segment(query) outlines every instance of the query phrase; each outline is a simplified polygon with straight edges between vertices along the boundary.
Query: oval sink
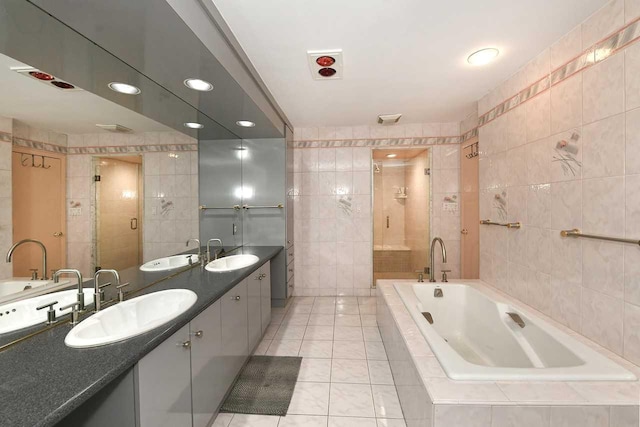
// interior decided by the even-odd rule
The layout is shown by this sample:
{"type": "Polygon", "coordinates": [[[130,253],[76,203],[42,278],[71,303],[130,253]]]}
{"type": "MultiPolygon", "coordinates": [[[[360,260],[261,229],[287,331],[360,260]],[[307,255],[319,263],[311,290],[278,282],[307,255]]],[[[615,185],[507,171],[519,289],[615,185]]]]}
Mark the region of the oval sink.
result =
{"type": "Polygon", "coordinates": [[[211,272],[228,272],[244,268],[252,265],[258,262],[260,260],[257,256],[249,254],[243,254],[241,255],[236,255],[224,257],[210,262],[204,267],[211,272]]]}
{"type": "Polygon", "coordinates": [[[131,299],[114,305],[87,318],[73,328],[65,337],[65,343],[68,347],[79,348],[95,347],[122,341],[142,334],[166,323],[188,310],[197,301],[197,295],[192,291],[184,289],[173,289],[171,290],[159,291],[131,299]]]}
{"type": "Polygon", "coordinates": [[[197,263],[199,259],[198,255],[194,254],[195,255],[179,255],[161,258],[150,261],[144,264],[140,268],[141,271],[150,272],[155,272],[166,271],[186,266],[197,263]]]}
{"type": "MultiPolygon", "coordinates": [[[[77,289],[67,290],[43,295],[27,299],[6,304],[0,306],[0,334],[16,331],[25,328],[36,325],[40,323],[44,324],[47,320],[47,309],[36,310],[36,308],[50,302],[59,301],[54,307],[56,310],[56,315],[60,317],[70,312],[70,309],[60,311],[58,307],[64,306],[77,300],[77,289]]],[[[83,288],[85,305],[93,304],[93,288],[83,288]]]]}

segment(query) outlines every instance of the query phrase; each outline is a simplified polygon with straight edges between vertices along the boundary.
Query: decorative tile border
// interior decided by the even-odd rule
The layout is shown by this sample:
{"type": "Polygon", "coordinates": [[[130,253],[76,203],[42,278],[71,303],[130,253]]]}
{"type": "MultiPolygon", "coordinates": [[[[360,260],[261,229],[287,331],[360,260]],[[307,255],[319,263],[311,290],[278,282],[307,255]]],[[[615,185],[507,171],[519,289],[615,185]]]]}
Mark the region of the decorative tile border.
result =
{"type": "Polygon", "coordinates": [[[460,136],[460,141],[461,143],[466,142],[466,141],[476,137],[479,135],[478,127],[476,127],[460,136]]]}
{"type": "Polygon", "coordinates": [[[63,146],[31,140],[17,137],[12,137],[13,145],[26,148],[29,148],[61,154],[67,154],[67,147],[63,146]]]}
{"type": "Polygon", "coordinates": [[[481,127],[532,98],[575,74],[584,70],[608,58],[630,44],[640,39],[640,17],[601,41],[596,43],[577,57],[554,70],[546,76],[495,107],[478,118],[478,127],[481,127]]]}
{"type": "Polygon", "coordinates": [[[12,136],[10,133],[0,132],[0,142],[4,142],[11,143],[12,141],[12,136]]]}
{"type": "MultiPolygon", "coordinates": [[[[21,147],[29,148],[69,155],[84,155],[131,154],[136,154],[148,152],[178,152],[197,151],[198,147],[197,144],[166,144],[144,145],[114,146],[67,147],[21,138],[13,137],[13,145],[21,147]]],[[[3,140],[3,135],[9,135],[0,133],[0,140],[3,140]]],[[[11,142],[10,138],[7,142],[11,142]]]]}
{"type": "Polygon", "coordinates": [[[397,138],[368,139],[336,140],[308,141],[293,141],[293,148],[323,148],[346,147],[381,147],[388,146],[392,147],[399,146],[417,146],[432,145],[457,144],[461,142],[461,136],[445,136],[441,137],[429,137],[397,138]]]}

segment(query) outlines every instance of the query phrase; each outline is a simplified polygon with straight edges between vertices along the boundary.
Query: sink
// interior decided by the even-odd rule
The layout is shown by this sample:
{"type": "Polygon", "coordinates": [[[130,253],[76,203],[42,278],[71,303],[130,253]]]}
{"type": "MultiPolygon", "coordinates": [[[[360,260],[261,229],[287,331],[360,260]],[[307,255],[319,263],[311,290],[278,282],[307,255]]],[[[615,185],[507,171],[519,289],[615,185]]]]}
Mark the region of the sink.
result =
{"type": "Polygon", "coordinates": [[[140,335],[164,324],[179,316],[190,308],[197,301],[197,296],[194,292],[184,289],[172,289],[152,293],[138,297],[116,304],[93,315],[84,320],[74,327],[65,337],[65,343],[68,347],[79,348],[87,348],[105,345],[125,340],[140,335]]]}
{"type": "MultiPolygon", "coordinates": [[[[0,305],[0,334],[11,332],[39,324],[44,324],[47,320],[47,309],[36,310],[37,307],[49,302],[59,301],[54,307],[56,310],[56,315],[59,317],[69,313],[72,309],[67,309],[61,311],[57,308],[71,303],[77,300],[77,289],[72,289],[43,295],[6,304],[0,305]]],[[[93,304],[93,288],[84,288],[84,297],[85,305],[93,304]]]]}
{"type": "Polygon", "coordinates": [[[244,268],[252,265],[258,262],[259,258],[257,256],[248,254],[244,254],[240,255],[236,255],[220,258],[216,260],[212,261],[205,266],[206,270],[213,272],[227,272],[236,270],[244,268]]]}
{"type": "Polygon", "coordinates": [[[155,272],[166,271],[190,265],[189,260],[193,265],[199,261],[199,256],[194,254],[195,255],[177,255],[169,257],[160,258],[147,262],[140,267],[140,271],[151,272],[155,272]]]}
{"type": "Polygon", "coordinates": [[[6,296],[27,290],[44,286],[54,282],[51,280],[42,280],[20,279],[12,279],[0,282],[0,297],[6,296]]]}

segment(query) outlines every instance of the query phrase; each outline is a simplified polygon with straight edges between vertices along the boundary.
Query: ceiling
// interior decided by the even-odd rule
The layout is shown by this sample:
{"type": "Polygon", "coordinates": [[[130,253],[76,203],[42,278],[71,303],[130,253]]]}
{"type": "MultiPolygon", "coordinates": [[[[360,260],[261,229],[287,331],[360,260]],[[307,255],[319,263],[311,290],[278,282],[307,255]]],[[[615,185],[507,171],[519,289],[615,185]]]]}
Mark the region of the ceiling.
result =
{"type": "Polygon", "coordinates": [[[397,1],[381,0],[326,0],[319,2],[292,0],[202,0],[213,1],[278,103],[296,127],[374,124],[379,114],[403,113],[402,123],[460,121],[473,111],[473,103],[516,72],[523,65],[606,3],[606,0],[484,0],[463,0],[452,2],[416,0],[397,1]],[[344,58],[344,79],[318,81],[312,79],[306,55],[307,50],[325,50],[342,49],[344,58]],[[470,67],[465,58],[474,51],[487,46],[497,46],[502,53],[496,62],[484,67],[470,67]]]}
{"type": "Polygon", "coordinates": [[[96,124],[119,124],[129,128],[136,132],[153,131],[172,131],[172,129],[133,111],[86,91],[64,91],[47,85],[11,70],[9,67],[28,66],[5,55],[0,54],[0,91],[2,98],[0,105],[0,116],[17,119],[33,127],[68,134],[95,133],[107,132],[96,127],[96,124]]]}

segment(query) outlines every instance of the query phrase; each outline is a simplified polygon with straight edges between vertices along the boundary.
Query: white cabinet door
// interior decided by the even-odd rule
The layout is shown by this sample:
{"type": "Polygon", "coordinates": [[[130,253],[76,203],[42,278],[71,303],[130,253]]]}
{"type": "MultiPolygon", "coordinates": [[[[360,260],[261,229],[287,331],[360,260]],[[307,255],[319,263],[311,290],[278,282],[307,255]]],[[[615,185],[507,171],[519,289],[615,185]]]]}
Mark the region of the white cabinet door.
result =
{"type": "Polygon", "coordinates": [[[193,416],[193,427],[207,427],[225,396],[228,386],[225,380],[225,366],[222,351],[221,301],[218,300],[190,322],[191,338],[191,369],[193,416]]]}
{"type": "Polygon", "coordinates": [[[222,340],[223,346],[222,351],[225,365],[224,378],[224,382],[231,386],[237,374],[244,363],[249,353],[248,338],[248,315],[247,292],[247,280],[245,279],[222,297],[221,302],[222,340]]]}
{"type": "Polygon", "coordinates": [[[190,346],[189,325],[185,326],[141,359],[138,363],[135,371],[138,388],[138,413],[141,427],[192,427],[190,346]]]}
{"type": "Polygon", "coordinates": [[[259,272],[262,274],[262,278],[260,282],[261,288],[261,326],[262,332],[261,336],[263,335],[270,322],[271,318],[271,285],[270,262],[268,261],[260,268],[259,272]]]}
{"type": "Polygon", "coordinates": [[[258,343],[262,335],[261,302],[261,284],[262,278],[261,273],[261,269],[258,269],[247,278],[248,292],[248,329],[249,349],[253,350],[258,343]]]}

